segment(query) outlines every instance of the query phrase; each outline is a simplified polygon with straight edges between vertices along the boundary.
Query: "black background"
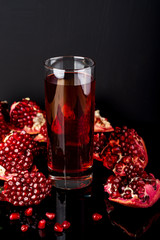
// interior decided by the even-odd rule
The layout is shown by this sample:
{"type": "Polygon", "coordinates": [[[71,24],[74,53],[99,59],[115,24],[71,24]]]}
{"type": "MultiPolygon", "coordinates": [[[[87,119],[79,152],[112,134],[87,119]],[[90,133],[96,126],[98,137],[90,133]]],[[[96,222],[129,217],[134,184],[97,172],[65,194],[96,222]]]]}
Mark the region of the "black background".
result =
{"type": "MultiPolygon", "coordinates": [[[[107,116],[113,126],[125,124],[136,129],[145,140],[149,156],[148,171],[153,172],[156,176],[160,178],[159,143],[159,84],[158,82],[160,75],[160,0],[151,0],[62,0],[0,0],[0,100],[8,100],[9,104],[24,97],[29,97],[37,102],[44,108],[44,73],[43,64],[44,60],[50,57],[64,55],[78,55],[91,57],[96,63],[96,108],[100,108],[102,115],[107,116]]],[[[105,233],[105,226],[102,225],[103,230],[100,234],[105,233]]],[[[155,230],[155,237],[158,232],[158,226],[155,230]]],[[[152,231],[150,231],[148,236],[152,236],[152,231]]],[[[110,230],[116,234],[109,225],[110,230]]],[[[95,230],[98,238],[98,230],[95,230]]],[[[146,239],[147,235],[143,237],[146,239]]]]}
{"type": "Polygon", "coordinates": [[[50,57],[61,55],[79,55],[91,57],[95,60],[97,69],[96,100],[98,105],[99,101],[107,111],[109,119],[113,116],[120,119],[125,119],[143,123],[152,124],[158,121],[158,95],[159,93],[158,82],[160,75],[159,67],[160,63],[159,57],[160,53],[160,23],[159,18],[160,2],[155,0],[143,0],[138,1],[132,0],[48,0],[30,0],[26,1],[22,0],[0,0],[0,98],[8,100],[10,103],[15,100],[28,96],[43,104],[43,61],[50,57]]]}

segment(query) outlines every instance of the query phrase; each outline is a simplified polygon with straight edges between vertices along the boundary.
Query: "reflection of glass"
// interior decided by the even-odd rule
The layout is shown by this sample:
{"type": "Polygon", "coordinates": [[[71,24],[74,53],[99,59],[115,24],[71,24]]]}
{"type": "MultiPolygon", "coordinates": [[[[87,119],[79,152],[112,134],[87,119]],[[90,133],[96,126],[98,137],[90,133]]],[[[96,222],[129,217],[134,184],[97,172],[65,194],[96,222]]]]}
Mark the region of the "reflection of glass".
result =
{"type": "Polygon", "coordinates": [[[90,59],[82,57],[68,56],[66,57],[57,57],[49,59],[45,61],[45,71],[46,75],[45,82],[45,100],[48,136],[48,166],[50,174],[50,177],[53,181],[53,185],[59,188],[68,189],[76,189],[85,187],[91,183],[92,179],[93,151],[93,137],[94,121],[95,97],[94,62],[90,59]]]}
{"type": "Polygon", "coordinates": [[[65,220],[69,221],[71,225],[70,228],[65,231],[61,234],[58,234],[56,237],[57,240],[63,240],[78,239],[76,240],[86,239],[86,232],[88,231],[87,212],[86,205],[86,201],[91,200],[91,188],[89,187],[84,189],[83,190],[82,192],[76,191],[64,191],[60,189],[56,190],[55,197],[56,195],[56,217],[55,222],[59,222],[60,224],[65,220]]]}

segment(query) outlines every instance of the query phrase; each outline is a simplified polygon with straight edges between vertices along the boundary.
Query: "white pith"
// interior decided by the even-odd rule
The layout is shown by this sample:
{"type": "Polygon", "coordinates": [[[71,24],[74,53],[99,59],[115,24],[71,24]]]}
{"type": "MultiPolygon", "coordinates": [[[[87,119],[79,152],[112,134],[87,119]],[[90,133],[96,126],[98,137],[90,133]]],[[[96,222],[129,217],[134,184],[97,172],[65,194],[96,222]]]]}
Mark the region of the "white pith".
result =
{"type": "Polygon", "coordinates": [[[0,175],[3,176],[5,175],[6,169],[2,166],[0,164],[0,175]]]}
{"type": "Polygon", "coordinates": [[[110,122],[105,118],[103,117],[101,117],[100,112],[101,111],[97,110],[95,112],[95,123],[97,126],[98,127],[103,127],[110,128],[111,126],[110,122]]]}

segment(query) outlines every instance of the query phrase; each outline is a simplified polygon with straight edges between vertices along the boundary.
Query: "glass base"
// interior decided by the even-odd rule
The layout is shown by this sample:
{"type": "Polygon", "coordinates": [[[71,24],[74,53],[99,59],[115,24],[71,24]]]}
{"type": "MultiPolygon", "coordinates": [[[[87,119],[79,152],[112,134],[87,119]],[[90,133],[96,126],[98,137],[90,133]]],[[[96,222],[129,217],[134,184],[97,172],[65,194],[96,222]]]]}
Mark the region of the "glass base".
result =
{"type": "Polygon", "coordinates": [[[80,189],[86,187],[91,184],[93,178],[93,174],[91,172],[91,174],[83,176],[77,177],[71,177],[54,176],[50,174],[49,177],[51,179],[52,183],[52,185],[56,187],[57,188],[68,190],[76,189],[80,189]]]}

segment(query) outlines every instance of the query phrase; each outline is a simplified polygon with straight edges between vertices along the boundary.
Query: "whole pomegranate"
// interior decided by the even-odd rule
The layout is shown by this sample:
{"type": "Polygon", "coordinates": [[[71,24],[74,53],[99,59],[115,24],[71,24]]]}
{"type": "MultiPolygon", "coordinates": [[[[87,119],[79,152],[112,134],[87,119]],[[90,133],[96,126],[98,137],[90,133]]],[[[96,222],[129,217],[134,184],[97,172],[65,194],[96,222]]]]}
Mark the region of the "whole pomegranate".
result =
{"type": "Polygon", "coordinates": [[[134,129],[130,129],[125,126],[123,128],[117,127],[116,127],[114,132],[111,133],[109,139],[108,143],[101,153],[101,156],[103,160],[103,165],[109,169],[113,170],[114,173],[120,175],[125,175],[125,173],[124,169],[126,165],[133,164],[137,165],[140,167],[145,168],[148,162],[148,157],[147,152],[144,141],[143,140],[134,129]]]}

